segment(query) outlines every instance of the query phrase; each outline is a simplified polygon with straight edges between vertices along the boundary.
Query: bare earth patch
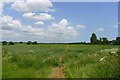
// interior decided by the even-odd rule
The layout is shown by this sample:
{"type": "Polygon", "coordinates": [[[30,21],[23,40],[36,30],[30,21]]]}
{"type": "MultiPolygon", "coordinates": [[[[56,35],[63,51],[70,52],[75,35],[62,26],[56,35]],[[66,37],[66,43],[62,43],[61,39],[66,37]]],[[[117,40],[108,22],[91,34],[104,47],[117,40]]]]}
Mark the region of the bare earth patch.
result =
{"type": "Polygon", "coordinates": [[[63,70],[64,70],[64,67],[54,67],[52,70],[52,72],[49,77],[50,78],[65,78],[63,70]]]}

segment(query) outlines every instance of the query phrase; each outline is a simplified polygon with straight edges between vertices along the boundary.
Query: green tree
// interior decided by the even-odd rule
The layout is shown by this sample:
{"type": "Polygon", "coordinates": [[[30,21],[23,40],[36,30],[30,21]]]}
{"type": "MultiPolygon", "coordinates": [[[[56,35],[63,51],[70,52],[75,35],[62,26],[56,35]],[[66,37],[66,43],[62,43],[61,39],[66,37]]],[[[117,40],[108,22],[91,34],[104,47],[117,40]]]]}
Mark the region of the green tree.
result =
{"type": "Polygon", "coordinates": [[[102,44],[102,38],[100,36],[99,40],[99,44],[102,44]]]}
{"type": "Polygon", "coordinates": [[[14,45],[14,42],[10,41],[9,44],[10,45],[14,45]]]}
{"type": "Polygon", "coordinates": [[[7,42],[6,41],[2,41],[3,46],[4,45],[7,45],[7,42]]]}
{"type": "Polygon", "coordinates": [[[92,44],[97,44],[98,40],[97,41],[97,37],[95,33],[94,32],[90,38],[91,45],[92,44]]]}
{"type": "Polygon", "coordinates": [[[31,44],[37,44],[37,41],[35,41],[31,44]]]}
{"type": "Polygon", "coordinates": [[[26,44],[27,44],[29,45],[33,43],[30,41],[29,40],[26,44]]]}
{"type": "Polygon", "coordinates": [[[23,44],[25,42],[19,42],[19,44],[23,44]]]}
{"type": "Polygon", "coordinates": [[[109,42],[107,38],[105,37],[102,38],[102,43],[104,44],[108,44],[109,42]]]}
{"type": "Polygon", "coordinates": [[[120,45],[120,37],[116,37],[116,44],[119,45],[120,45]]]}

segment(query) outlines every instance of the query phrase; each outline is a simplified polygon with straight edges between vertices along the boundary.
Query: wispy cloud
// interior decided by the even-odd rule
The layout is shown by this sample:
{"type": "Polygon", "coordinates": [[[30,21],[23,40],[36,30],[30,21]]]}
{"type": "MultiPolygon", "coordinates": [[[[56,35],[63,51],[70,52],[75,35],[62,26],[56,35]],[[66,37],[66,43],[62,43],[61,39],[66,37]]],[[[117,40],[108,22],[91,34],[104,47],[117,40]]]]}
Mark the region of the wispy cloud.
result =
{"type": "Polygon", "coordinates": [[[102,28],[99,28],[95,31],[104,31],[104,28],[100,27],[102,28]]]}
{"type": "Polygon", "coordinates": [[[118,28],[118,25],[115,25],[112,27],[117,28],[118,28]]]}
{"type": "Polygon", "coordinates": [[[35,21],[35,25],[39,26],[43,26],[44,24],[44,22],[40,21],[36,22],[35,21]]]}
{"type": "Polygon", "coordinates": [[[120,22],[116,23],[113,27],[114,28],[118,28],[120,26],[120,22]]]}
{"type": "Polygon", "coordinates": [[[46,13],[35,14],[37,13],[25,13],[24,12],[23,17],[30,19],[39,20],[51,20],[55,18],[51,15],[46,13]]]}
{"type": "Polygon", "coordinates": [[[86,26],[84,25],[78,25],[77,24],[76,29],[86,29],[86,26]]]}

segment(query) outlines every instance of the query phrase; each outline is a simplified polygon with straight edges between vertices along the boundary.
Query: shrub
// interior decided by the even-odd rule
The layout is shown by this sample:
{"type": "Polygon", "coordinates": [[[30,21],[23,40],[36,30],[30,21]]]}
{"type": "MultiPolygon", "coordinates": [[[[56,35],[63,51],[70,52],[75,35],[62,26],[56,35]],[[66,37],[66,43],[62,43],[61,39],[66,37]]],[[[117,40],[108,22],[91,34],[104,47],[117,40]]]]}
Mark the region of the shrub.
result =
{"type": "Polygon", "coordinates": [[[19,44],[23,44],[25,42],[19,42],[19,44]]]}
{"type": "Polygon", "coordinates": [[[3,45],[7,45],[7,42],[5,41],[2,42],[3,45]]]}
{"type": "Polygon", "coordinates": [[[29,45],[33,43],[30,41],[29,40],[26,44],[27,44],[29,45]]]}
{"type": "Polygon", "coordinates": [[[31,44],[37,44],[37,41],[35,41],[31,44]]]}
{"type": "Polygon", "coordinates": [[[14,42],[10,41],[9,44],[10,45],[14,45],[14,42]]]}

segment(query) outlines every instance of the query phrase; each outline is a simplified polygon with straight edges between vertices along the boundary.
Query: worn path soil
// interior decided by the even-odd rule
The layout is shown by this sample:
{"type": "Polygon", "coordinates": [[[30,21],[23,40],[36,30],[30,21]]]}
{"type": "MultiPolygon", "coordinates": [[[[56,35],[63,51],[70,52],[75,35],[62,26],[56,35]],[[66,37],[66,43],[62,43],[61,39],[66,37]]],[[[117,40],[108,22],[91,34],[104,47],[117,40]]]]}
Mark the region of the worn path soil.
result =
{"type": "MultiPolygon", "coordinates": [[[[51,75],[50,73],[49,78],[65,78],[64,71],[64,66],[62,65],[60,66],[54,67],[52,70],[51,75]]],[[[62,62],[64,58],[63,54],[66,52],[64,50],[62,54],[59,58],[58,63],[62,64],[62,62]]],[[[70,46],[66,46],[66,49],[70,48],[68,47],[70,46]]]]}
{"type": "Polygon", "coordinates": [[[50,78],[65,78],[64,74],[63,70],[64,72],[64,67],[54,67],[52,70],[52,72],[49,77],[50,78]]]}

